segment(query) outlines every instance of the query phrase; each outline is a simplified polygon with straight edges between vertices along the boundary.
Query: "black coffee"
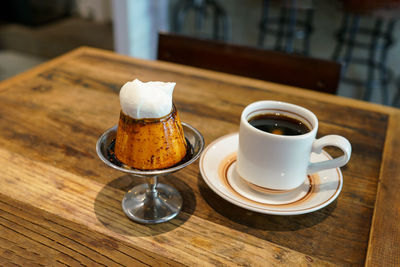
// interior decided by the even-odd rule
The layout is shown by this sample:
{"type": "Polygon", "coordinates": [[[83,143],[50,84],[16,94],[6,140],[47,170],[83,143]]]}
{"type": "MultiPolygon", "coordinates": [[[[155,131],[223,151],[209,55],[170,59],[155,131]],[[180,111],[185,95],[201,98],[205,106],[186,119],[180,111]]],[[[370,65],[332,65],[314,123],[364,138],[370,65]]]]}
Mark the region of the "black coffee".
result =
{"type": "Polygon", "coordinates": [[[256,128],[265,132],[280,135],[299,135],[307,133],[311,131],[306,124],[297,119],[283,114],[277,113],[269,113],[257,115],[253,117],[249,120],[249,123],[256,128]]]}

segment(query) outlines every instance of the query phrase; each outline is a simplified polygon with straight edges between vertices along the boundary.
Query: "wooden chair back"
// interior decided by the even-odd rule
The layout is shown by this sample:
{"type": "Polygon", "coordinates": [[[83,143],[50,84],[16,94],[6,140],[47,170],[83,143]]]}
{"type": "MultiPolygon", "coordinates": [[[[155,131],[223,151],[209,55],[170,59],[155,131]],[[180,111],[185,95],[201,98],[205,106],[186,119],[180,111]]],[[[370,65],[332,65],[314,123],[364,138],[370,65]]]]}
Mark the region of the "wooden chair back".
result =
{"type": "Polygon", "coordinates": [[[228,73],[238,75],[304,88],[328,93],[335,94],[337,90],[340,78],[341,66],[339,63],[333,61],[318,59],[275,51],[261,49],[190,37],[166,33],[160,33],[158,43],[158,59],[171,62],[228,73]]]}

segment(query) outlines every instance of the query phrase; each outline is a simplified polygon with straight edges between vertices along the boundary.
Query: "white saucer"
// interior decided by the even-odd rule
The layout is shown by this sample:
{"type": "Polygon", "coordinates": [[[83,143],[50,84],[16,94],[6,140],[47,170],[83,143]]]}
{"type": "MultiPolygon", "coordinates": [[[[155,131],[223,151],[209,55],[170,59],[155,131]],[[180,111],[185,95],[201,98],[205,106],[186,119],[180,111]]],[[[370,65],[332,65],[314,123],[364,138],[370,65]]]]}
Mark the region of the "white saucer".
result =
{"type": "MultiPolygon", "coordinates": [[[[304,184],[294,190],[282,193],[269,193],[256,190],[238,175],[236,171],[236,155],[238,144],[238,133],[234,133],[222,137],[212,142],[204,151],[200,159],[200,171],[204,180],[213,191],[226,200],[240,207],[260,213],[278,215],[295,215],[309,213],[320,209],[328,205],[337,198],[342,188],[343,182],[342,174],[339,168],[325,170],[309,176],[305,178],[304,184]]],[[[327,151],[320,154],[311,153],[311,162],[317,162],[331,158],[327,151]]]]}

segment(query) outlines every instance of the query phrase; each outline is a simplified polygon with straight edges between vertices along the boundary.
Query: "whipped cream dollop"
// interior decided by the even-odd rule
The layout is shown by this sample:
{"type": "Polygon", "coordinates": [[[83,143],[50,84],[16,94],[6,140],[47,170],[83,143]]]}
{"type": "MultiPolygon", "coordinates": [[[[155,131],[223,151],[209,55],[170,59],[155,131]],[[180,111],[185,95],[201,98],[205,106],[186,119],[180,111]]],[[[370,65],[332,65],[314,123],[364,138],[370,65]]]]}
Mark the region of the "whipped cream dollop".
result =
{"type": "Polygon", "coordinates": [[[168,115],[172,109],[172,95],[176,83],[172,82],[161,82],[157,81],[145,82],[135,79],[134,81],[128,82],[123,85],[120,91],[120,103],[122,111],[127,115],[135,119],[158,118],[168,115]]]}

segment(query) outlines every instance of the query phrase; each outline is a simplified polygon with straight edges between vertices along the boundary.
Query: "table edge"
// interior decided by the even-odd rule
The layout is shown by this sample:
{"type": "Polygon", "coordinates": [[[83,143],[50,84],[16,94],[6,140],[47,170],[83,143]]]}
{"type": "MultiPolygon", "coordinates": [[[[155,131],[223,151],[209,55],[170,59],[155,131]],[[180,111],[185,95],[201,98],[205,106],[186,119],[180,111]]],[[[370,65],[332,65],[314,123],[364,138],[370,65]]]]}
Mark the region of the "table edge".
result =
{"type": "MultiPolygon", "coordinates": [[[[400,221],[400,211],[397,206],[392,203],[400,188],[400,161],[398,158],[398,151],[400,151],[400,141],[396,132],[400,134],[400,111],[389,116],[389,121],[383,154],[374,209],[371,226],[365,266],[371,266],[384,265],[391,263],[395,265],[400,263],[400,247],[398,243],[400,239],[400,229],[393,222],[400,221]],[[397,247],[390,246],[397,243],[397,247]]],[[[400,202],[400,197],[397,196],[396,201],[400,202]]]]}

